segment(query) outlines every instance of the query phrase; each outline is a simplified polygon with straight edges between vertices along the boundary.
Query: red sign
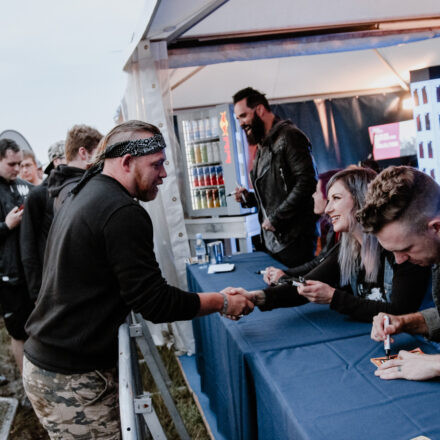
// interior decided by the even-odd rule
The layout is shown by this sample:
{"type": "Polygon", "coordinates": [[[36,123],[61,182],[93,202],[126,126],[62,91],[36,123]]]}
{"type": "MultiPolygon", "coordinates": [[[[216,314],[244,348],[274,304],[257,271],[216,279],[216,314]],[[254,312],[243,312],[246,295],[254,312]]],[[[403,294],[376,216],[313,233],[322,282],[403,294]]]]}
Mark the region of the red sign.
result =
{"type": "Polygon", "coordinates": [[[225,163],[230,164],[231,162],[231,152],[229,139],[228,128],[228,121],[226,115],[226,111],[222,112],[221,113],[220,124],[219,124],[222,131],[222,139],[224,143],[223,148],[226,155],[225,163]]]}

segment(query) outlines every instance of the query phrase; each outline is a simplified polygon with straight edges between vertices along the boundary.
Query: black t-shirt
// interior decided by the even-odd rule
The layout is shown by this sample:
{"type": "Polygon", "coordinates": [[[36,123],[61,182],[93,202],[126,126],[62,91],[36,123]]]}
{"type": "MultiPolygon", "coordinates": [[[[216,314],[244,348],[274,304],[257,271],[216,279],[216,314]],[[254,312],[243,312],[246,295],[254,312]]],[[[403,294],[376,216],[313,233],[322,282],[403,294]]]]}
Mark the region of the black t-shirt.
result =
{"type": "Polygon", "coordinates": [[[97,175],[75,196],[67,199],[63,208],[55,218],[47,242],[42,285],[36,307],[29,319],[26,328],[29,338],[25,345],[25,354],[33,363],[42,368],[64,374],[81,373],[94,370],[113,367],[117,360],[117,341],[118,328],[131,309],[153,322],[164,322],[191,319],[196,315],[200,307],[199,296],[168,285],[162,276],[153,251],[153,231],[150,218],[147,213],[115,179],[104,175],[97,175]]]}

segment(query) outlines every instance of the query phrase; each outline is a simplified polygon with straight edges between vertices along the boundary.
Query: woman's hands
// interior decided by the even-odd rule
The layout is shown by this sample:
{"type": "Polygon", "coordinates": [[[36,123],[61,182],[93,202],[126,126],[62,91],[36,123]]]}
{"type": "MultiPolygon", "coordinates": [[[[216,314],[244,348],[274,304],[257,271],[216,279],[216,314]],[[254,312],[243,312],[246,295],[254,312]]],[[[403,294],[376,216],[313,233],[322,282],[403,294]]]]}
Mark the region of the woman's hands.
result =
{"type": "Polygon", "coordinates": [[[334,296],[335,289],[327,284],[319,281],[307,280],[306,284],[296,287],[299,294],[307,298],[311,302],[322,304],[329,304],[334,296]]]}

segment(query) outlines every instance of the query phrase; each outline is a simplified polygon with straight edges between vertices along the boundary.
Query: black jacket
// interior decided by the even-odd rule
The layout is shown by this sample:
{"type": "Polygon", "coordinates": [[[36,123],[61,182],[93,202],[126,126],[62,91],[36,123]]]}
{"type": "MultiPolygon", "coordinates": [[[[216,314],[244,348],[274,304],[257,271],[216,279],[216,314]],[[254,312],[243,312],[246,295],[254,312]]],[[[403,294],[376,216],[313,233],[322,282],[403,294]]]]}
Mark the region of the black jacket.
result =
{"type": "MultiPolygon", "coordinates": [[[[430,280],[430,268],[418,266],[407,262],[400,264],[396,264],[393,254],[382,249],[381,262],[381,268],[379,272],[378,281],[369,285],[363,280],[364,272],[360,271],[357,277],[358,283],[364,284],[366,292],[379,288],[382,291],[387,290],[390,295],[389,300],[385,302],[378,300],[369,299],[353,293],[351,286],[340,286],[340,272],[338,260],[339,248],[340,243],[337,243],[330,251],[320,264],[305,275],[305,279],[317,280],[336,287],[333,297],[330,304],[330,308],[360,321],[371,322],[374,316],[381,312],[397,315],[415,312],[420,308],[430,280]],[[391,280],[391,286],[385,279],[386,259],[392,269],[391,280]]],[[[274,308],[299,306],[309,301],[303,296],[298,294],[296,287],[290,284],[279,285],[265,289],[266,301],[264,305],[258,307],[262,310],[270,310],[274,308]]]]}
{"type": "Polygon", "coordinates": [[[279,242],[286,245],[292,242],[299,236],[309,236],[314,237],[316,233],[316,217],[313,211],[313,202],[312,195],[316,188],[316,174],[311,153],[311,147],[310,142],[306,135],[289,121],[276,119],[272,128],[258,148],[250,175],[256,193],[248,193],[246,206],[258,206],[260,224],[264,221],[262,205],[271,223],[276,230],[275,234],[279,242]]]}
{"type": "Polygon", "coordinates": [[[0,177],[0,276],[7,276],[10,278],[15,278],[20,281],[24,281],[24,277],[21,263],[19,242],[20,232],[20,225],[11,230],[6,226],[5,219],[8,213],[15,207],[19,207],[24,204],[25,200],[30,190],[33,186],[29,183],[19,178],[14,181],[8,182],[4,179],[0,177]]]}
{"type": "Polygon", "coordinates": [[[32,189],[26,201],[22,220],[20,228],[20,240],[21,258],[28,288],[31,299],[34,303],[37,298],[41,285],[42,272],[43,268],[44,254],[47,238],[53,217],[53,199],[50,198],[48,192],[48,182],[46,178],[42,184],[32,189]]]}
{"type": "Polygon", "coordinates": [[[71,190],[82,177],[86,170],[83,169],[62,164],[60,165],[52,171],[48,179],[49,196],[54,199],[54,213],[56,214],[71,190]]]}
{"type": "Polygon", "coordinates": [[[301,276],[306,274],[323,262],[327,256],[331,253],[336,243],[336,235],[332,228],[330,228],[326,236],[326,239],[324,247],[322,247],[320,254],[313,259],[299,266],[292,268],[285,269],[284,271],[286,275],[280,278],[282,280],[287,280],[291,277],[296,277],[301,276]]]}
{"type": "Polygon", "coordinates": [[[81,373],[114,367],[117,363],[118,329],[131,309],[153,322],[163,322],[192,319],[199,311],[200,301],[197,294],[189,293],[168,285],[162,276],[153,250],[153,229],[149,215],[118,181],[104,175],[98,175],[89,181],[77,195],[68,198],[54,218],[47,242],[42,287],[34,310],[27,323],[26,328],[29,338],[25,344],[25,353],[29,360],[41,368],[65,374],[81,373]]]}

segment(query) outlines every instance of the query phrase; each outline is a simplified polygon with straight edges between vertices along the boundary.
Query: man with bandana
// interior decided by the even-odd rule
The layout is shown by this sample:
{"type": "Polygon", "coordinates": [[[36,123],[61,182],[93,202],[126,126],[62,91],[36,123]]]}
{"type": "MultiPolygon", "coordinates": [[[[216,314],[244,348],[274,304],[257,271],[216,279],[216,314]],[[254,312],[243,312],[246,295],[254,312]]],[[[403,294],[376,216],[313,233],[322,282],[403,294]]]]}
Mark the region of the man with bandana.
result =
{"type": "Polygon", "coordinates": [[[25,345],[25,351],[23,379],[26,392],[40,420],[52,439],[90,438],[120,439],[116,366],[118,355],[118,328],[131,309],[155,323],[189,319],[215,312],[236,316],[249,313],[254,306],[243,297],[227,295],[223,293],[190,293],[168,285],[162,276],[154,254],[152,222],[148,214],[138,202],[154,200],[166,174],[164,167],[165,155],[165,142],[156,126],[139,121],[129,121],[113,128],[100,144],[98,159],[73,190],[54,220],[47,242],[42,285],[36,306],[26,325],[29,338],[25,345]]]}
{"type": "Polygon", "coordinates": [[[258,146],[250,175],[253,187],[255,192],[249,192],[242,187],[235,188],[235,199],[246,207],[258,206],[258,212],[262,230],[261,235],[265,250],[288,267],[295,267],[313,259],[316,242],[317,231],[312,196],[316,187],[316,173],[311,152],[311,144],[306,135],[288,120],[282,120],[273,113],[264,94],[252,88],[248,87],[236,93],[233,98],[235,115],[241,127],[245,132],[249,144],[258,146]]]}

